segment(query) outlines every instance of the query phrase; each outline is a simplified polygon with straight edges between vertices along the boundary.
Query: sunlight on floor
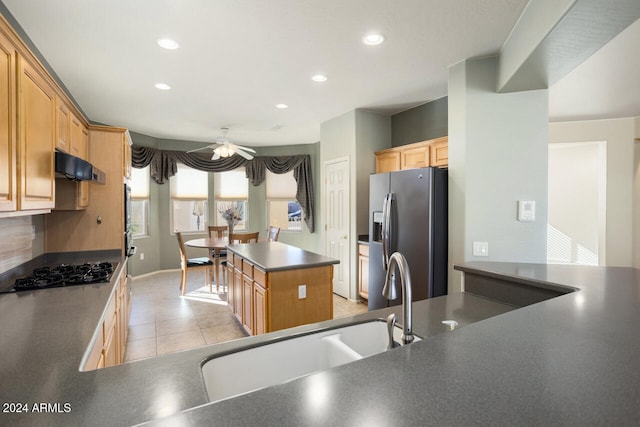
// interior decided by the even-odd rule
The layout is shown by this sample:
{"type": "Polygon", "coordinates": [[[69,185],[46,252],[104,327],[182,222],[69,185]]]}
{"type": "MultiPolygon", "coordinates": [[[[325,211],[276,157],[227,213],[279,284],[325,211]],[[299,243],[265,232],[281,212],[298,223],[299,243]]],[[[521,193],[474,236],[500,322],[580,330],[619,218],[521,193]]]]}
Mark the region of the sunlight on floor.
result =
{"type": "MultiPolygon", "coordinates": [[[[129,362],[221,342],[242,338],[246,336],[227,304],[226,288],[222,287],[210,293],[208,286],[204,285],[204,274],[199,272],[189,273],[186,294],[181,298],[179,289],[180,279],[180,270],[159,272],[133,279],[131,283],[132,291],[132,305],[129,326],[129,332],[124,362],[129,362]]],[[[342,317],[367,312],[366,303],[354,303],[334,294],[334,318],[342,317]]]]}

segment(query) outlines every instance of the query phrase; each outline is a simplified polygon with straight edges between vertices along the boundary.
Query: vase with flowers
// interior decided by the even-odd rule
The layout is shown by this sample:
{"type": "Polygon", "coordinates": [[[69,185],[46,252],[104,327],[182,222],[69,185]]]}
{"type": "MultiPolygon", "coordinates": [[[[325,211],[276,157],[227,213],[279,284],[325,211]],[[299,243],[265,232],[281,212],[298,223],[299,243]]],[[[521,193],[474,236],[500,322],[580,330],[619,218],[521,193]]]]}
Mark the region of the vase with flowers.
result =
{"type": "Polygon", "coordinates": [[[239,210],[236,205],[229,205],[223,206],[218,209],[218,211],[222,217],[227,223],[229,230],[229,237],[233,232],[234,226],[240,222],[243,218],[239,210]]]}

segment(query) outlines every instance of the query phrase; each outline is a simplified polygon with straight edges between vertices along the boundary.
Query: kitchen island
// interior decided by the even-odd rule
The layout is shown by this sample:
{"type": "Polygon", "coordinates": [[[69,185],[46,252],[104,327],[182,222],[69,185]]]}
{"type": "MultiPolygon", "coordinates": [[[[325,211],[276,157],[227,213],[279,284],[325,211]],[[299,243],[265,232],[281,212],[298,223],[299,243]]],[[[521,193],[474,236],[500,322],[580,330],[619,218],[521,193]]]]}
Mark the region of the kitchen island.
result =
{"type": "Polygon", "coordinates": [[[639,397],[640,377],[635,366],[640,357],[640,339],[635,329],[640,322],[640,271],[629,268],[609,268],[507,263],[471,263],[458,266],[466,274],[547,289],[570,287],[575,291],[517,309],[466,292],[414,303],[414,333],[423,337],[422,341],[266,389],[208,405],[200,368],[201,362],[212,355],[222,354],[326,327],[336,326],[402,312],[399,306],[345,318],[307,325],[88,372],[79,372],[80,362],[100,315],[99,305],[107,299],[100,287],[52,290],[0,296],[0,379],[1,425],[130,425],[146,422],[152,425],[422,425],[635,425],[640,417],[639,397]],[[47,412],[18,412],[16,404],[51,403],[47,412]],[[439,322],[444,319],[456,319],[461,326],[453,331],[439,322]]]}
{"type": "Polygon", "coordinates": [[[238,320],[250,336],[306,324],[333,319],[333,264],[338,264],[338,260],[278,242],[259,242],[248,244],[234,244],[228,246],[227,267],[229,305],[238,320]]]}

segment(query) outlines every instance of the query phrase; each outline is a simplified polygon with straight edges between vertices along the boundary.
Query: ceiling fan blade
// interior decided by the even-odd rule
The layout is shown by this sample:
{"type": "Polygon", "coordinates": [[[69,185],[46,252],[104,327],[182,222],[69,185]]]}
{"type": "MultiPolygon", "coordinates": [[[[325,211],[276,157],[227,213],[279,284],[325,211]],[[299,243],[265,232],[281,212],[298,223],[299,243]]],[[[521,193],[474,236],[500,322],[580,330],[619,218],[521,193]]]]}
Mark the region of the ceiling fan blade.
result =
{"type": "Polygon", "coordinates": [[[253,149],[248,147],[237,145],[238,144],[229,143],[229,146],[233,148],[235,150],[243,150],[249,152],[255,153],[257,152],[253,149]]]}
{"type": "Polygon", "coordinates": [[[253,158],[254,157],[250,154],[245,152],[246,151],[240,150],[235,150],[236,154],[237,154],[243,157],[248,160],[252,160],[253,158]]]}
{"type": "Polygon", "coordinates": [[[207,149],[214,149],[220,144],[212,144],[207,146],[195,149],[193,149],[186,152],[189,153],[200,151],[207,149]]]}

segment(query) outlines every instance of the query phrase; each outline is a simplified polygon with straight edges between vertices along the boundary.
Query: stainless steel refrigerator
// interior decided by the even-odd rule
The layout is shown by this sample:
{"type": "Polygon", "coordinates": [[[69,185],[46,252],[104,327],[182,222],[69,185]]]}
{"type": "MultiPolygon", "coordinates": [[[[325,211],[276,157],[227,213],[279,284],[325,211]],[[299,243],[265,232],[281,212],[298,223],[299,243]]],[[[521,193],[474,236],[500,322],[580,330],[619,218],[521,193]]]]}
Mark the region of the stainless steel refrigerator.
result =
{"type": "MultiPolygon", "coordinates": [[[[447,294],[448,194],[448,175],[446,169],[430,167],[370,175],[369,222],[369,269],[368,310],[401,304],[401,297],[389,302],[382,294],[386,272],[386,260],[394,252],[400,252],[406,257],[409,267],[412,284],[412,295],[414,301],[447,294]]],[[[398,292],[401,296],[399,277],[396,272],[398,292]]]]}

